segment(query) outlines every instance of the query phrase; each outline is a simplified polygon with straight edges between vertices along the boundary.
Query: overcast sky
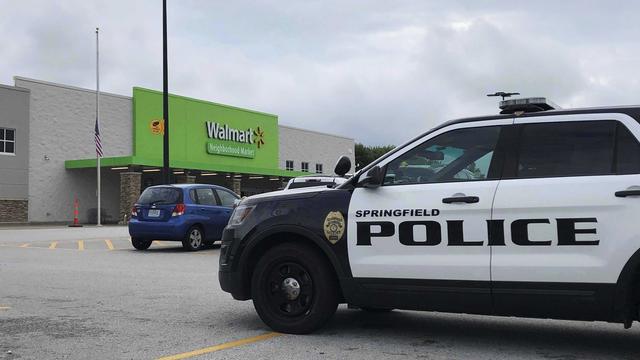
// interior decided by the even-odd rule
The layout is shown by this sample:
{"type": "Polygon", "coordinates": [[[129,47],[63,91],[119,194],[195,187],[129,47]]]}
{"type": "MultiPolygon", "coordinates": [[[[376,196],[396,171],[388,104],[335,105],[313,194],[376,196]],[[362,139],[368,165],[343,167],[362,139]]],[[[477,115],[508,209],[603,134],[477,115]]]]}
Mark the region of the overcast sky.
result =
{"type": "MultiPolygon", "coordinates": [[[[399,144],[418,133],[452,118],[497,113],[497,100],[484,95],[499,90],[520,92],[528,96],[547,96],[563,107],[640,104],[640,1],[345,1],[199,1],[169,0],[169,52],[170,92],[276,114],[282,124],[349,136],[368,145],[399,144]]],[[[162,89],[162,1],[120,0],[99,1],[83,0],[40,1],[30,0],[0,0],[0,83],[11,84],[15,75],[90,88],[95,88],[95,26],[101,27],[101,90],[130,96],[132,86],[162,89]]]]}

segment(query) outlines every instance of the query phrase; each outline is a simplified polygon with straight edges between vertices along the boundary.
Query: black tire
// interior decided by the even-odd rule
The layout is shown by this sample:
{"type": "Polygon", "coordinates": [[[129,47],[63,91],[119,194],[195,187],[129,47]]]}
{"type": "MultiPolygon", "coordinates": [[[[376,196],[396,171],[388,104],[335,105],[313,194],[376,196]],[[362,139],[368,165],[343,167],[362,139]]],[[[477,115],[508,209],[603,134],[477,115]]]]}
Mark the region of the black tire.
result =
{"type": "Polygon", "coordinates": [[[204,233],[200,227],[195,225],[190,227],[186,234],[184,239],[182,240],[183,248],[189,251],[197,251],[203,248],[205,240],[204,233]]]}
{"type": "Polygon", "coordinates": [[[131,242],[134,248],[138,250],[145,250],[149,248],[152,243],[152,240],[150,240],[139,238],[131,238],[131,242]]]}
{"type": "Polygon", "coordinates": [[[338,283],[334,273],[329,264],[316,250],[302,244],[286,243],[277,246],[266,252],[259,260],[252,275],[251,284],[251,292],[255,309],[260,317],[269,327],[278,332],[294,334],[307,334],[323,326],[333,315],[337,308],[339,298],[338,283]],[[298,290],[295,294],[296,285],[298,290]]]}

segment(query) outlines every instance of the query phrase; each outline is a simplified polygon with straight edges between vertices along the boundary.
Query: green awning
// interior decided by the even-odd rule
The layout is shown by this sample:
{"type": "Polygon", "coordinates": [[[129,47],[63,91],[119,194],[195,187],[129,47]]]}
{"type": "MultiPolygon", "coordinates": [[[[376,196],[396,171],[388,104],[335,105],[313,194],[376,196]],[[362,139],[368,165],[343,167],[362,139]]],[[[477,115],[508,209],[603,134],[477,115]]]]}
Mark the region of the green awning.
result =
{"type": "MultiPolygon", "coordinates": [[[[290,171],[279,169],[271,169],[228,165],[208,164],[186,161],[170,161],[170,168],[219,172],[237,173],[274,176],[292,177],[308,175],[308,172],[290,171]]],[[[101,159],[101,167],[143,166],[152,167],[162,167],[162,161],[154,159],[147,159],[136,156],[123,156],[121,157],[106,157],[101,159]]],[[[95,168],[97,161],[94,157],[93,159],[65,160],[65,169],[95,168]]]]}

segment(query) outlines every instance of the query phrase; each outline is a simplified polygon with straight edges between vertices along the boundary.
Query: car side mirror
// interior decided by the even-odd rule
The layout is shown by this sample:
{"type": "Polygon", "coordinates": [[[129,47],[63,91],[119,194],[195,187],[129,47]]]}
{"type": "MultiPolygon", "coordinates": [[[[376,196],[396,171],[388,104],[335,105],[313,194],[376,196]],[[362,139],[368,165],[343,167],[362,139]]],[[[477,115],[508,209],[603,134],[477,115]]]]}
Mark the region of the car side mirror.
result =
{"type": "Polygon", "coordinates": [[[383,180],[383,173],[379,166],[377,165],[367,171],[366,174],[361,175],[358,182],[358,186],[369,188],[377,188],[382,184],[383,180]]]}
{"type": "Polygon", "coordinates": [[[237,199],[235,199],[232,207],[235,208],[247,197],[245,196],[242,197],[237,199]]]}
{"type": "Polygon", "coordinates": [[[334,169],[334,173],[341,177],[345,175],[351,168],[351,161],[349,157],[342,155],[338,160],[336,164],[334,169]]]}

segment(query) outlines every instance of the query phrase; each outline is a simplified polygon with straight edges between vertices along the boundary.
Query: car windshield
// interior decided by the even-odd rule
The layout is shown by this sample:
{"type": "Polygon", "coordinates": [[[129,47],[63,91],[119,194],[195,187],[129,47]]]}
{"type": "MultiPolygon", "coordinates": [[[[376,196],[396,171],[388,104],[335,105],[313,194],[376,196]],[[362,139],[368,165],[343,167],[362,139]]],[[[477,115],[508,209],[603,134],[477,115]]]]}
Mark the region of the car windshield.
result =
{"type": "Polygon", "coordinates": [[[181,202],[181,192],[179,189],[170,187],[154,187],[145,189],[139,198],[138,203],[143,205],[162,204],[175,204],[181,202]]]}

